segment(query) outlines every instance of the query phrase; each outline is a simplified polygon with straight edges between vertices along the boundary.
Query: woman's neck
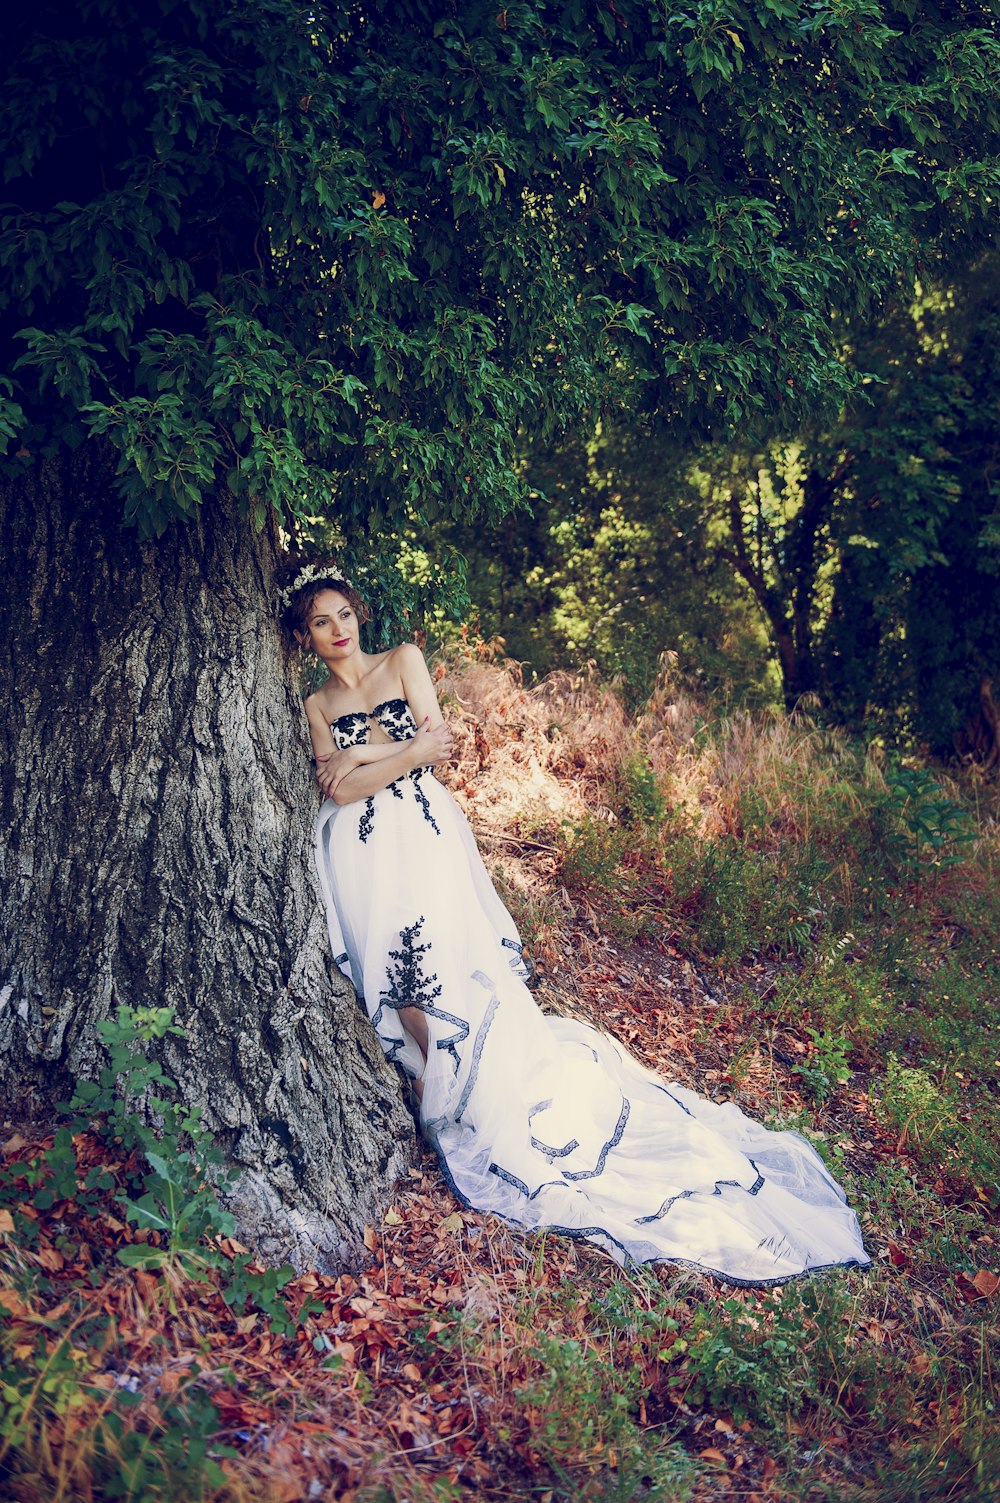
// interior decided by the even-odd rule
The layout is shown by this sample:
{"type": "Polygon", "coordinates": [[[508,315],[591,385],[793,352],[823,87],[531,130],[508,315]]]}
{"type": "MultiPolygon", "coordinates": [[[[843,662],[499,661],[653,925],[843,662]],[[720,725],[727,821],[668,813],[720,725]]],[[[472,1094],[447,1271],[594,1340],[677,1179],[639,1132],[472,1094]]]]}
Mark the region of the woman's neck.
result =
{"type": "Polygon", "coordinates": [[[329,675],[328,683],[337,689],[347,692],[357,691],[370,674],[376,660],[359,649],[349,660],[340,659],[333,662],[323,659],[329,675]]]}

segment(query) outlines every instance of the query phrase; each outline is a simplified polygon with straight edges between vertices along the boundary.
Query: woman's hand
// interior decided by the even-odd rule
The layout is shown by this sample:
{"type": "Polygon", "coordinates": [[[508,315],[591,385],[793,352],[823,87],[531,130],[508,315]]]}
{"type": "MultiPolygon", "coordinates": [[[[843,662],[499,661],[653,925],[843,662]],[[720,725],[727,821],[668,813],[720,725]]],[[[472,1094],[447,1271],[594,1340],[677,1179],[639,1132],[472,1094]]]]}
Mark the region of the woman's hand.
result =
{"type": "Polygon", "coordinates": [[[436,765],[450,760],[454,750],[453,738],[449,727],[444,723],[432,727],[428,715],[419,727],[411,742],[414,752],[415,766],[436,765]]]}
{"type": "Polygon", "coordinates": [[[332,797],[337,784],[358,765],[356,757],[351,755],[351,747],[344,750],[317,754],[316,759],[316,778],[326,798],[332,797]]]}

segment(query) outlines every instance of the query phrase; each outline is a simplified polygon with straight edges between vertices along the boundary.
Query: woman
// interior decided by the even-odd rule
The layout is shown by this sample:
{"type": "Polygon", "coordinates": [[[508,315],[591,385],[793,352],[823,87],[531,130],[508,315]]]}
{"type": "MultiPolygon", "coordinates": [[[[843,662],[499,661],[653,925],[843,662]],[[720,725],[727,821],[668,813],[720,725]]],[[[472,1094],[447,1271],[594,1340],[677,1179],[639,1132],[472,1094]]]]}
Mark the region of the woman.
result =
{"type": "Polygon", "coordinates": [[[359,635],[366,611],[351,584],[334,572],[309,564],[284,591],[285,619],[299,644],[316,652],[329,672],[327,681],[305,703],[324,801],[316,825],[316,858],[335,958],[363,1000],[385,1052],[414,1081],[423,1132],[437,1150],[447,1179],[460,1201],[529,1229],[550,1228],[595,1242],[622,1264],[663,1260],[695,1266],[736,1284],[769,1284],[832,1263],[868,1265],[855,1214],[812,1146],[797,1132],[769,1132],[734,1106],[708,1102],[682,1085],[662,1081],[608,1037],[580,1022],[542,1015],[525,986],[527,971],[515,925],[491,884],[466,819],[432,770],[451,756],[451,743],[422,654],[412,643],[374,654],[361,650],[359,635]]]}

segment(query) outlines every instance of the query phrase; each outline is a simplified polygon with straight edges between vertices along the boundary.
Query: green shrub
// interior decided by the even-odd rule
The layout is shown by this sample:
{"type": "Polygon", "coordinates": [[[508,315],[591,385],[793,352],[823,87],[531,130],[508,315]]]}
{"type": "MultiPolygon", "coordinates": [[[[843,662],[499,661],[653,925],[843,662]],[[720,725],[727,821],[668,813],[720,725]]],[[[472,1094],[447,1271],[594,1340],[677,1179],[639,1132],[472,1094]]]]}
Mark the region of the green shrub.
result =
{"type": "Polygon", "coordinates": [[[647,849],[637,831],[619,824],[611,825],[590,816],[564,828],[566,846],[561,875],[565,886],[601,908],[605,929],[621,937],[629,939],[663,926],[662,904],[650,896],[649,883],[656,855],[647,849]]]}
{"type": "Polygon", "coordinates": [[[775,1293],[772,1311],[732,1298],[696,1310],[688,1335],[687,1371],[672,1378],[672,1385],[684,1387],[686,1401],[730,1412],[737,1421],[756,1421],[777,1434],[786,1430],[787,1420],[809,1409],[840,1412],[869,1406],[881,1382],[879,1362],[872,1350],[848,1339],[854,1300],[843,1278],[831,1280],[816,1276],[787,1284],[775,1293]]]}
{"type": "Polygon", "coordinates": [[[636,1417],[639,1401],[648,1392],[634,1367],[618,1368],[606,1356],[573,1340],[566,1341],[543,1335],[532,1353],[542,1368],[537,1377],[517,1394],[531,1422],[531,1448],[537,1451],[555,1479],[558,1499],[573,1503],[582,1498],[606,1500],[611,1503],[681,1503],[690,1496],[699,1467],[684,1450],[639,1427],[636,1417]]]}

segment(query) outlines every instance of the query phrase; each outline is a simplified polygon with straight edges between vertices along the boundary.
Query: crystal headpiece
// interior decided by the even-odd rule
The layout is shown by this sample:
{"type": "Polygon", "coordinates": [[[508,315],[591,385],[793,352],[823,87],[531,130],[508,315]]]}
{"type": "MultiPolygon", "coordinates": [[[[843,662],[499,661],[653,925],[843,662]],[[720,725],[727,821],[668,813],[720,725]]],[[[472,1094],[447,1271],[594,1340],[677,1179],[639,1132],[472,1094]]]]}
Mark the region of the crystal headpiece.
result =
{"type": "Polygon", "coordinates": [[[289,606],[294,595],[301,589],[316,580],[326,578],[335,579],[352,589],[353,585],[336,567],[327,564],[309,563],[301,569],[290,584],[280,592],[278,598],[284,608],[289,606]]]}

